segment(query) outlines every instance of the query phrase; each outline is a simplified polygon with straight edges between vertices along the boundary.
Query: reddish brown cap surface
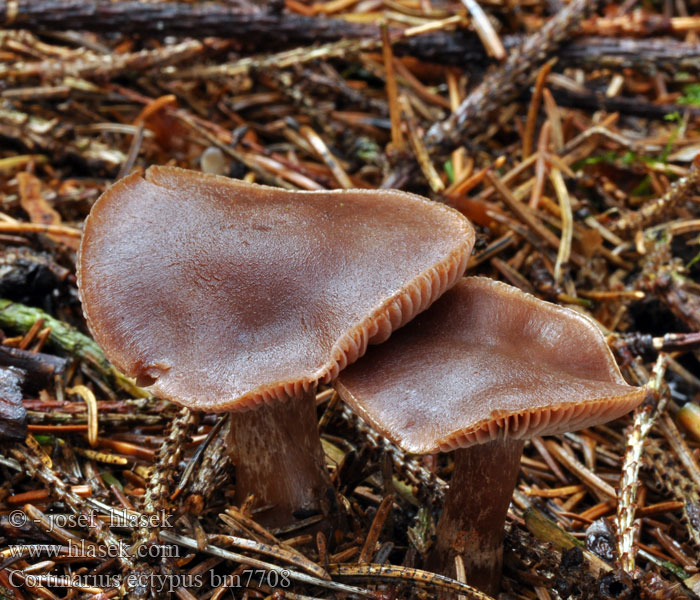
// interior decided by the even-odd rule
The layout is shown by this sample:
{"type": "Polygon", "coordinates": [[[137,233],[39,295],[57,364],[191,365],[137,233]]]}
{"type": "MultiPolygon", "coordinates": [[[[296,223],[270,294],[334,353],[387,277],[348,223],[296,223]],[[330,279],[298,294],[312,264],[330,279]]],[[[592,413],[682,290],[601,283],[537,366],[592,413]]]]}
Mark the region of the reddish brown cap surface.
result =
{"type": "Polygon", "coordinates": [[[366,191],[292,192],[174,168],[152,167],[143,178],[135,174],[120,180],[100,197],[87,220],[79,258],[79,287],[89,327],[110,360],[126,373],[150,384],[155,394],[195,408],[210,410],[242,409],[297,393],[320,380],[327,381],[364,353],[368,342],[379,342],[432,303],[462,275],[475,237],[469,222],[456,211],[413,195],[394,191],[366,191]]]}
{"type": "Polygon", "coordinates": [[[600,331],[590,319],[572,310],[542,301],[506,284],[482,277],[464,278],[429,309],[383,344],[369,350],[364,358],[341,373],[335,385],[343,399],[375,429],[411,453],[447,451],[506,436],[521,438],[570,431],[605,422],[623,415],[644,400],[644,389],[627,386],[600,331]]]}

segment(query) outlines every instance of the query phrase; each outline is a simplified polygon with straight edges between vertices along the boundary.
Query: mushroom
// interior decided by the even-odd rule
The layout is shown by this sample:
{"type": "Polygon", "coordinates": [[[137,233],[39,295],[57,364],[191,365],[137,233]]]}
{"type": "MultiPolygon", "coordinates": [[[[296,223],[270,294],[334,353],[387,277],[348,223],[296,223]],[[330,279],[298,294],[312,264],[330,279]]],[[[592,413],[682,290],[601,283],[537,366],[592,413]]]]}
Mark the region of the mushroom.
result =
{"type": "Polygon", "coordinates": [[[368,343],[378,343],[431,304],[462,275],[475,237],[469,221],[451,208],[403,192],[359,190],[293,192],[175,168],[150,167],[143,178],[136,173],[117,182],[98,199],[86,222],[78,266],[80,294],[88,326],[107,356],[116,366],[161,397],[196,410],[230,411],[238,500],[254,491],[259,505],[275,507],[260,516],[272,527],[324,509],[322,500],[331,488],[318,435],[314,393],[317,382],[328,382],[365,352],[368,343]]]}
{"type": "Polygon", "coordinates": [[[436,541],[428,559],[428,566],[454,577],[454,559],[459,553],[465,564],[468,583],[494,595],[500,582],[504,522],[517,477],[524,440],[530,437],[564,432],[594,425],[622,416],[644,399],[644,389],[627,386],[600,331],[592,320],[570,309],[545,302],[503,283],[480,277],[464,278],[426,311],[382,345],[369,350],[365,357],[341,373],[335,384],[342,399],[367,422],[410,454],[454,451],[454,468],[438,525],[436,541]]]}

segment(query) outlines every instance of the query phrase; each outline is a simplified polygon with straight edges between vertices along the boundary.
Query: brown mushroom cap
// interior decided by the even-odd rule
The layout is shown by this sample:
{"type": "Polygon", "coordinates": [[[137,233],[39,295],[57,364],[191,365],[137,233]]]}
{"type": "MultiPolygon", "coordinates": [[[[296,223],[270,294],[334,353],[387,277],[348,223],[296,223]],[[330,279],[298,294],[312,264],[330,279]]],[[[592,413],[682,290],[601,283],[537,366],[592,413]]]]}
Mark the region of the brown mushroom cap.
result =
{"type": "Polygon", "coordinates": [[[364,358],[341,373],[335,385],[344,401],[377,430],[412,454],[447,451],[502,437],[524,438],[570,431],[605,422],[625,414],[644,399],[644,389],[627,386],[602,335],[592,320],[574,311],[538,299],[506,284],[481,277],[464,278],[430,308],[383,345],[370,349],[364,358]]]}
{"type": "Polygon", "coordinates": [[[120,369],[151,387],[155,394],[194,408],[218,411],[249,408],[262,402],[297,395],[319,381],[327,381],[364,353],[368,343],[384,341],[392,332],[426,308],[461,277],[475,237],[469,222],[456,211],[413,195],[394,191],[364,191],[292,192],[174,168],[151,167],[143,178],[134,174],[119,181],[100,197],[87,220],[79,257],[79,287],[88,326],[106,354],[120,369]]]}

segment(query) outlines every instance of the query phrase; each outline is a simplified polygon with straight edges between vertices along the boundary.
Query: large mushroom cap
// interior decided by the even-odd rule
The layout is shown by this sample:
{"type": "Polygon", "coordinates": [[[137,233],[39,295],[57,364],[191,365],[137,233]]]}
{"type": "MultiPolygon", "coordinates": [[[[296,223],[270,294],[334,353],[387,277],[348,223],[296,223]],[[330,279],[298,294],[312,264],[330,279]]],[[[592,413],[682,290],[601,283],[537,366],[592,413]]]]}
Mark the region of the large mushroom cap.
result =
{"type": "Polygon", "coordinates": [[[151,386],[154,393],[191,407],[208,410],[246,409],[258,403],[301,393],[319,380],[327,381],[364,353],[368,343],[378,342],[426,308],[462,275],[475,237],[469,222],[456,211],[413,195],[392,191],[292,192],[174,168],[151,167],[143,178],[135,174],[120,180],[100,197],[87,220],[79,258],[79,285],[84,310],[90,329],[108,357],[124,372],[151,386]]]}
{"type": "Polygon", "coordinates": [[[570,431],[604,422],[623,415],[643,400],[644,389],[627,386],[600,331],[590,319],[572,310],[542,301],[506,284],[482,277],[464,278],[428,310],[382,345],[371,349],[363,359],[342,372],[335,384],[342,398],[371,425],[410,453],[447,451],[506,436],[521,438],[570,431]]]}

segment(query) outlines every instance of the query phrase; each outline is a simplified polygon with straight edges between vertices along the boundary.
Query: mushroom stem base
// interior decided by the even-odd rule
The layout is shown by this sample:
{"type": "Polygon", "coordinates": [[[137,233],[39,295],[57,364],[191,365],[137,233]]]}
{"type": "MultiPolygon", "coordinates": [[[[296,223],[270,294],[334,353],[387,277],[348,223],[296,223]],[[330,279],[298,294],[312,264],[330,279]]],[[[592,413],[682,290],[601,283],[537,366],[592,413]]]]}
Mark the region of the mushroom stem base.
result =
{"type": "Polygon", "coordinates": [[[454,470],[437,529],[436,543],[428,558],[428,567],[451,577],[456,577],[455,556],[460,555],[464,563],[467,583],[491,595],[496,595],[500,586],[502,563],[505,519],[517,478],[523,445],[523,440],[505,439],[456,450],[454,470]]]}
{"type": "Polygon", "coordinates": [[[334,495],[330,479],[324,465],[324,456],[318,431],[314,389],[301,396],[261,407],[255,410],[231,414],[231,438],[234,462],[236,466],[236,498],[240,505],[251,491],[256,499],[254,507],[271,507],[256,515],[256,520],[269,527],[286,526],[296,521],[319,513],[327,514],[334,495]]]}

